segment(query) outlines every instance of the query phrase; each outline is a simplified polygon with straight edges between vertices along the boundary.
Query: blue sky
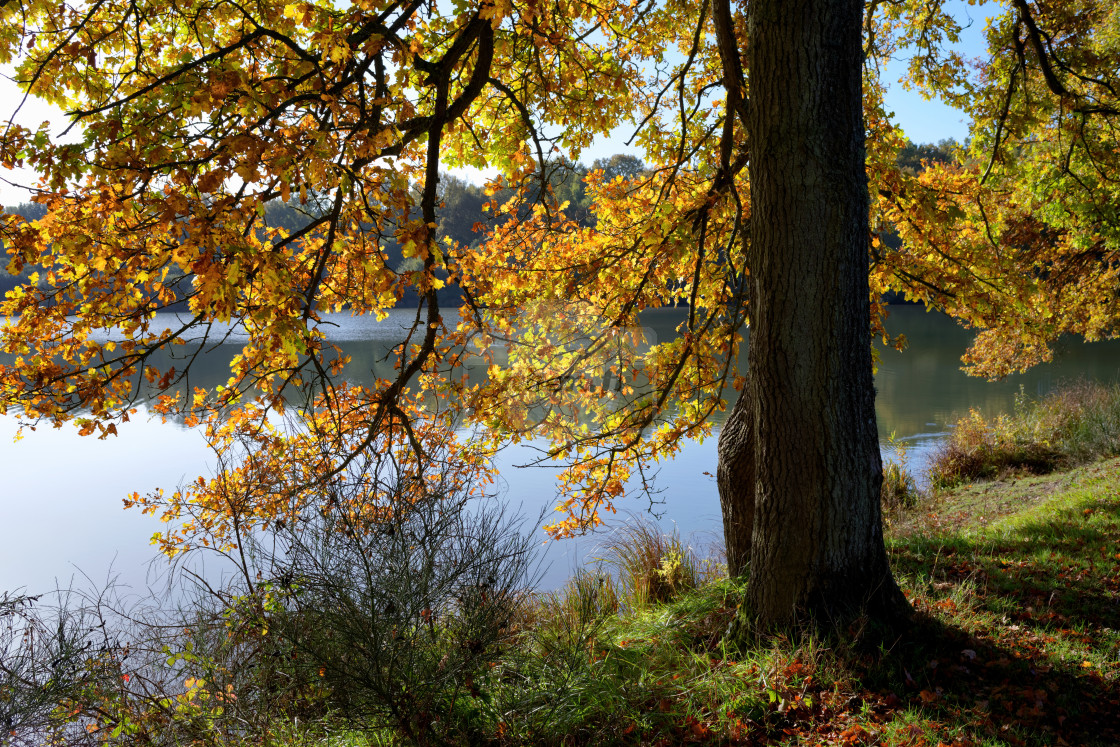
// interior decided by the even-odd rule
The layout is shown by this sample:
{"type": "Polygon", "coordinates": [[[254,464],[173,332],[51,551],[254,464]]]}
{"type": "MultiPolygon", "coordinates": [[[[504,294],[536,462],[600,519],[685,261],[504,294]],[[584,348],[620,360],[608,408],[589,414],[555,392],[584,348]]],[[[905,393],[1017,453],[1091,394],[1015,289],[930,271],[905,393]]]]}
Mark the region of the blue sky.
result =
{"type": "MultiPolygon", "coordinates": [[[[963,113],[937,100],[928,100],[916,91],[905,89],[898,79],[905,73],[907,60],[898,58],[883,65],[883,78],[888,84],[886,102],[909,139],[917,143],[935,143],[948,137],[963,143],[968,134],[968,123],[963,113]]],[[[999,12],[998,3],[979,0],[947,0],[945,8],[962,26],[960,42],[955,48],[968,59],[982,56],[986,50],[985,30],[986,18],[999,12]]],[[[631,130],[622,126],[615,134],[596,143],[582,155],[581,160],[586,163],[621,152],[626,152],[640,156],[640,152],[625,147],[625,142],[631,130]]]]}
{"type": "MultiPolygon", "coordinates": [[[[968,124],[961,112],[937,100],[925,100],[919,92],[905,90],[897,80],[905,71],[905,61],[896,61],[885,66],[883,78],[891,84],[886,100],[888,107],[895,112],[895,121],[900,124],[908,137],[916,143],[937,142],[945,138],[952,138],[962,142],[968,134],[968,124]]],[[[984,31],[987,16],[997,13],[1001,9],[993,2],[971,5],[961,0],[951,0],[946,6],[962,26],[961,41],[957,48],[967,59],[982,56],[986,50],[984,31]]]]}

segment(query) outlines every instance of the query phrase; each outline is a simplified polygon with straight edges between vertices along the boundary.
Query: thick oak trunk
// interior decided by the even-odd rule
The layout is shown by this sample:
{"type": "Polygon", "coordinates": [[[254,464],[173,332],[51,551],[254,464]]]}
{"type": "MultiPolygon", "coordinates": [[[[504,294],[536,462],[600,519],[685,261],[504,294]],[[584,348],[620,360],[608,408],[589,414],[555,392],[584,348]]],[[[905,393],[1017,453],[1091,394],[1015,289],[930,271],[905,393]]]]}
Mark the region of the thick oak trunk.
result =
{"type": "Polygon", "coordinates": [[[743,406],[735,408],[720,440],[720,483],[726,521],[730,516],[728,553],[733,570],[749,549],[748,603],[741,609],[764,628],[813,620],[823,625],[865,610],[876,616],[895,618],[908,608],[890,573],[883,540],[880,507],[881,467],[874,410],[868,290],[868,196],[864,162],[861,24],[863,6],[861,0],[750,0],[748,60],[751,208],[749,377],[743,406]],[[741,515],[753,504],[751,521],[741,515]]]}

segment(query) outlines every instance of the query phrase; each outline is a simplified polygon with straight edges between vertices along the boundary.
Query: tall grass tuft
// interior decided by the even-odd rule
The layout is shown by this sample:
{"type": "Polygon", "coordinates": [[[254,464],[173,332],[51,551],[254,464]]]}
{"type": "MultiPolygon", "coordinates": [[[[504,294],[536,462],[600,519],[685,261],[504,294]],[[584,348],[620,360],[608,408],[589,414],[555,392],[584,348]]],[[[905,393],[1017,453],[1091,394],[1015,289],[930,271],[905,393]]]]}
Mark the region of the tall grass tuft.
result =
{"type": "Polygon", "coordinates": [[[1039,400],[1032,400],[1021,393],[1017,396],[1014,412],[988,419],[974,409],[958,422],[951,436],[933,459],[929,468],[930,484],[936,490],[948,489],[967,482],[1017,473],[1042,474],[1095,459],[1120,454],[1120,384],[1107,386],[1087,381],[1080,381],[1056,390],[1039,400]]]}
{"type": "Polygon", "coordinates": [[[655,524],[639,516],[634,516],[611,534],[604,547],[604,561],[614,568],[624,599],[634,609],[643,609],[651,605],[670,601],[686,591],[697,588],[704,580],[706,572],[705,564],[693,548],[683,544],[676,529],[670,534],[665,534],[655,524]]]}
{"type": "Polygon", "coordinates": [[[888,457],[883,464],[883,480],[881,490],[881,500],[884,511],[889,512],[916,506],[920,500],[921,494],[916,481],[911,472],[905,468],[907,449],[907,445],[892,433],[888,439],[888,445],[894,453],[894,457],[888,457]]]}

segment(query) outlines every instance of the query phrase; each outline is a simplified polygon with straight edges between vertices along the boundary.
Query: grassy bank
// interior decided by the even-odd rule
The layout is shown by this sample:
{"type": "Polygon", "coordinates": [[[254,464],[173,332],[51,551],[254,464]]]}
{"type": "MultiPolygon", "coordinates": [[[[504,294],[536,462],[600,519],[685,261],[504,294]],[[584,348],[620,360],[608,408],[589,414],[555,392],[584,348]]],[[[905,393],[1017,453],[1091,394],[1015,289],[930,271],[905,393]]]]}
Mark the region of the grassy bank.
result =
{"type": "MultiPolygon", "coordinates": [[[[906,637],[888,643],[864,641],[856,629],[831,638],[810,638],[795,645],[782,639],[760,639],[746,651],[728,652],[719,642],[740,591],[728,580],[707,583],[658,605],[611,613],[587,642],[587,666],[580,671],[579,696],[556,708],[571,708],[554,743],[685,744],[1120,745],[1120,460],[1110,460],[1051,476],[988,484],[950,493],[893,527],[889,544],[896,572],[917,613],[916,625],[906,637]]],[[[513,742],[521,727],[515,714],[508,723],[513,742]]]]}
{"type": "MultiPolygon", "coordinates": [[[[744,649],[728,650],[721,641],[743,591],[678,540],[635,525],[605,551],[613,562],[613,578],[596,571],[580,574],[561,592],[533,597],[501,624],[508,632],[479,670],[448,681],[438,711],[418,700],[397,699],[398,714],[372,721],[337,709],[360,705],[367,693],[324,690],[318,663],[303,686],[285,689],[302,653],[286,646],[229,671],[229,684],[221,684],[222,672],[195,647],[190,667],[210,666],[208,676],[168,702],[111,695],[123,677],[114,673],[64,707],[130,714],[131,721],[101,719],[96,730],[60,744],[185,744],[221,747],[365,747],[414,743],[490,745],[926,745],[931,746],[1120,745],[1120,459],[1113,458],[1054,474],[984,483],[940,494],[893,518],[887,542],[897,576],[916,612],[915,625],[899,639],[882,640],[855,627],[827,635],[757,639],[744,649]],[[405,741],[391,721],[397,717],[436,725],[419,741],[405,741]],[[161,707],[166,711],[156,730],[140,730],[161,707]],[[253,727],[237,720],[249,713],[253,727]]],[[[471,646],[473,641],[441,638],[435,627],[410,646],[471,646]]],[[[274,634],[256,627],[238,646],[267,644],[274,634]]],[[[434,671],[445,671],[436,651],[434,671]]],[[[385,683],[354,681],[357,688],[385,683]]]]}
{"type": "Polygon", "coordinates": [[[931,463],[929,470],[930,485],[936,491],[975,481],[1011,474],[1043,474],[1099,459],[1120,455],[1120,385],[1107,386],[1086,381],[1061,387],[1038,400],[1019,395],[1013,412],[987,418],[975,410],[959,421],[931,463]]]}
{"type": "MultiPolygon", "coordinates": [[[[925,745],[1120,745],[1120,461],[1114,458],[1053,475],[995,482],[946,493],[891,525],[889,547],[896,572],[917,613],[914,629],[895,641],[870,640],[854,629],[794,642],[781,638],[759,639],[745,650],[729,651],[720,642],[741,590],[729,580],[706,576],[685,547],[668,543],[657,562],[630,565],[620,585],[591,574],[577,577],[566,590],[541,600],[522,624],[536,632],[495,667],[493,679],[482,686],[477,738],[493,744],[750,745],[840,744],[925,745]]],[[[338,735],[317,744],[379,744],[354,735],[344,740],[338,735]]]]}

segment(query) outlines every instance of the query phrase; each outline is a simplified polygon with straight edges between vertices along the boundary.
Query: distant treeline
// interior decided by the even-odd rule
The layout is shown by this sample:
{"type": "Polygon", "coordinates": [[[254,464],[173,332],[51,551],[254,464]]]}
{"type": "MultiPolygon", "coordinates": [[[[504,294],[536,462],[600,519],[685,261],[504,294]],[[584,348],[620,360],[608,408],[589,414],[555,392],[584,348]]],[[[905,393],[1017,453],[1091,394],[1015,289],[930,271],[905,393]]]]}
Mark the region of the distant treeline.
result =
{"type": "Polygon", "coordinates": [[[954,139],[943,139],[937,143],[916,144],[908,140],[906,145],[900,150],[897,160],[898,165],[904,170],[916,173],[924,169],[926,164],[943,163],[953,163],[956,159],[955,151],[962,146],[954,139]]]}
{"type": "MultiPolygon", "coordinates": [[[[594,219],[583,179],[593,170],[602,169],[608,180],[620,176],[631,178],[641,175],[647,168],[642,160],[630,155],[618,154],[609,158],[597,159],[590,167],[568,161],[550,163],[545,174],[558,203],[568,203],[565,215],[582,225],[591,225],[594,219]]],[[[439,185],[441,204],[437,215],[439,236],[468,246],[479,239],[475,226],[490,219],[482,207],[493,198],[502,201],[513,193],[510,189],[487,197],[483,188],[452,175],[443,175],[439,185]]],[[[909,142],[900,152],[898,161],[901,168],[917,171],[923,168],[923,163],[952,161],[957,142],[951,140],[943,140],[936,144],[916,144],[909,142]]],[[[298,200],[286,202],[277,200],[266,204],[265,221],[268,226],[295,231],[305,226],[314,215],[314,204],[300,204],[298,200]]],[[[396,271],[412,270],[396,242],[388,241],[381,245],[388,258],[388,265],[396,271]]],[[[20,215],[29,220],[36,220],[46,215],[46,207],[36,203],[24,203],[4,209],[9,213],[20,215]]],[[[5,261],[0,261],[0,292],[6,292],[25,280],[31,269],[18,276],[9,275],[4,269],[5,261]]],[[[441,292],[441,303],[457,301],[457,290],[451,285],[441,292]]],[[[413,291],[401,300],[404,304],[416,303],[417,297],[413,291]]],[[[889,246],[898,240],[888,235],[885,239],[889,246]]],[[[897,302],[903,299],[891,297],[888,301],[897,302]]]]}

